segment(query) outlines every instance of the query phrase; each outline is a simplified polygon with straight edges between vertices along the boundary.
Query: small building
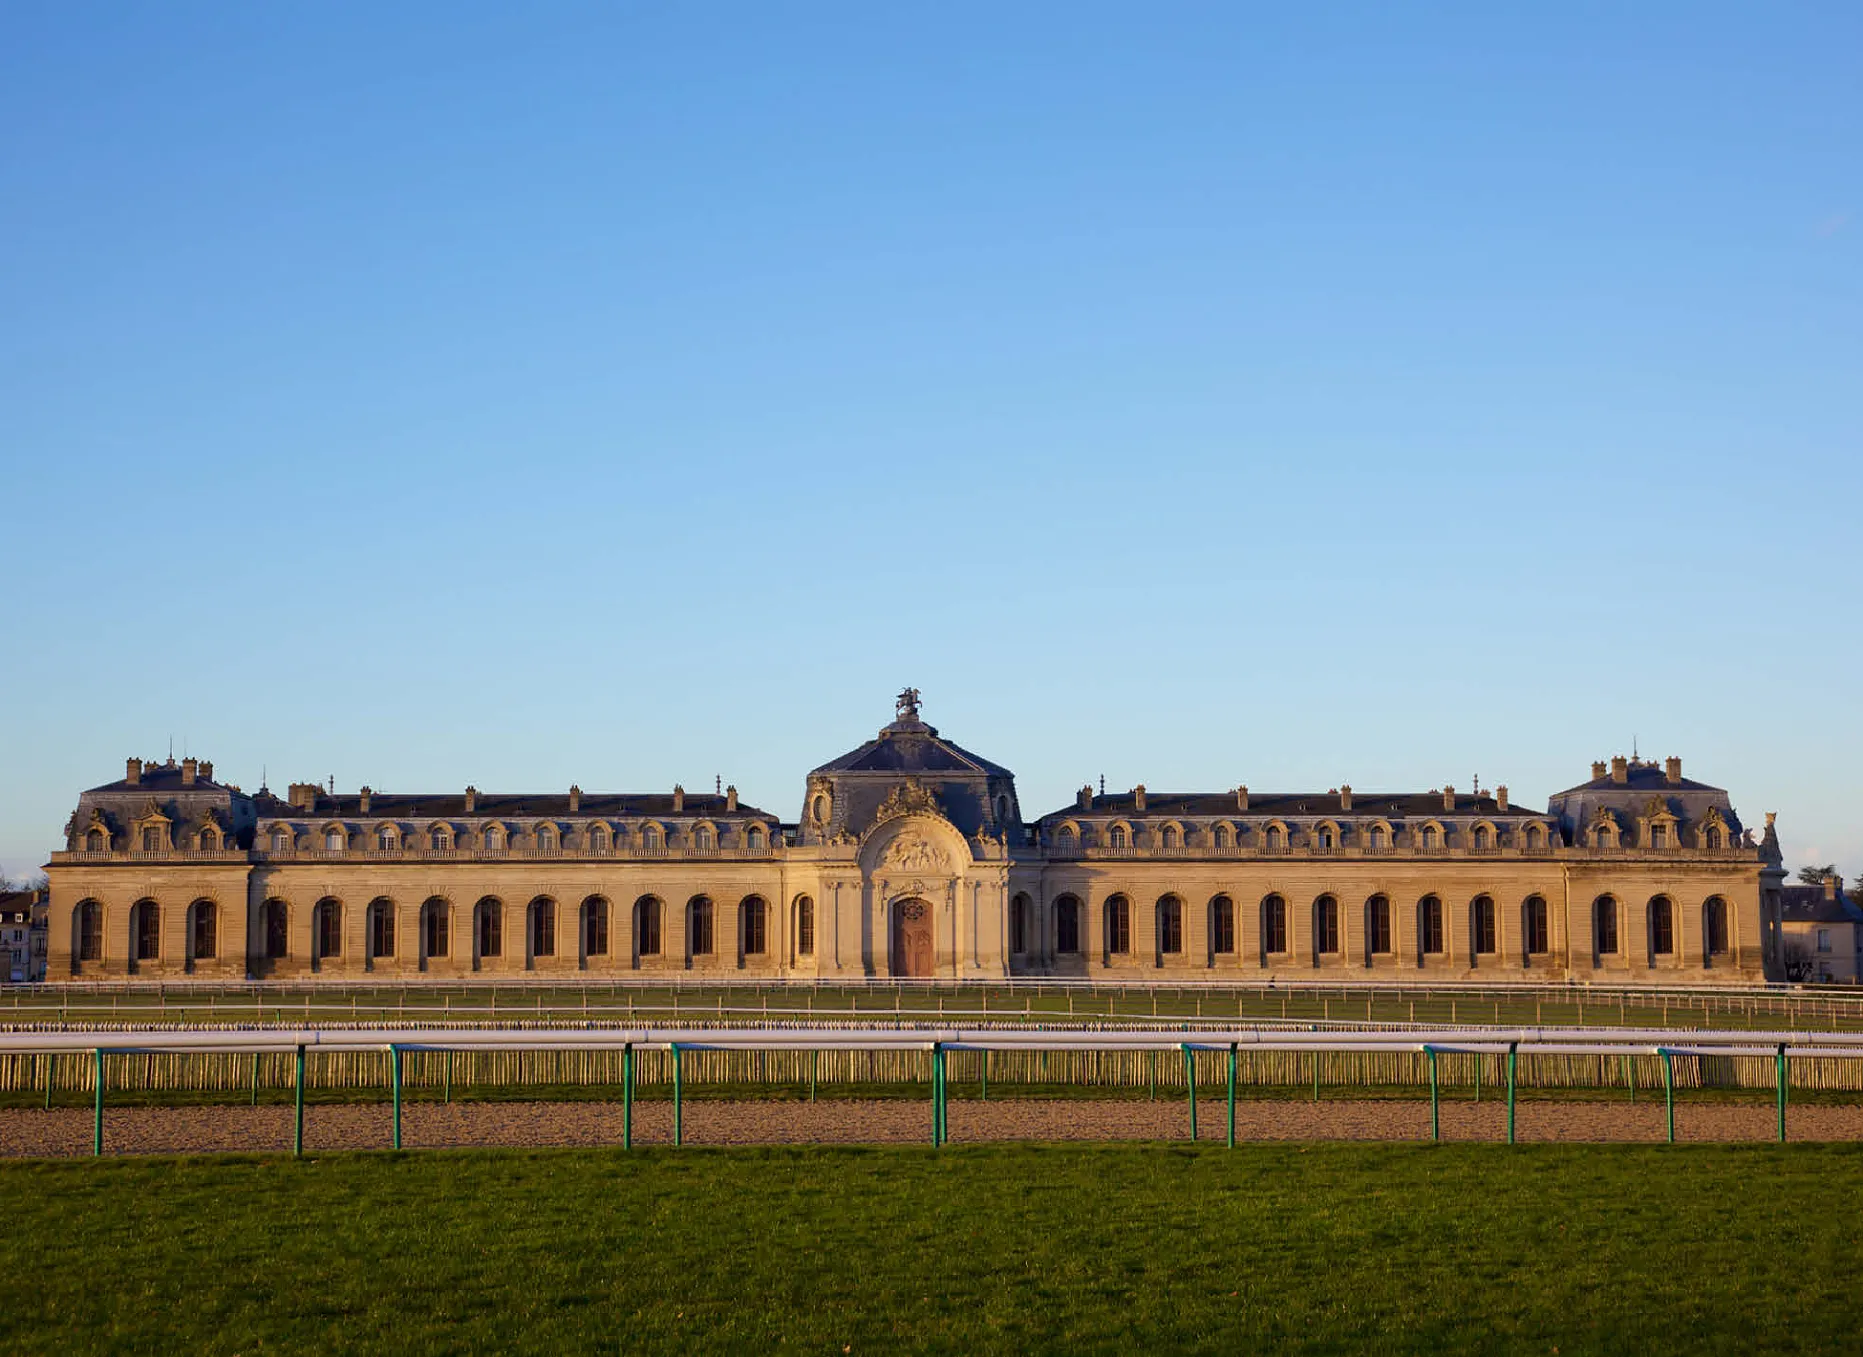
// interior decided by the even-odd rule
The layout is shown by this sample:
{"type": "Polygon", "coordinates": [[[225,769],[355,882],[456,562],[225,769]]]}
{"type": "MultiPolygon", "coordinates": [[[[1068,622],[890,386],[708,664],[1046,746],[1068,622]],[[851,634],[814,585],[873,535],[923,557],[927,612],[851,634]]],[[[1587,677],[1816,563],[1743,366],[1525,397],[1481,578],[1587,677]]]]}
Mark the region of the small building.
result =
{"type": "Polygon", "coordinates": [[[27,983],[43,978],[46,958],[47,891],[41,889],[0,892],[0,983],[27,983]]]}
{"type": "Polygon", "coordinates": [[[1820,885],[1796,885],[1781,887],[1782,966],[1786,980],[1815,983],[1856,984],[1863,980],[1863,908],[1843,892],[1840,878],[1827,874],[1820,885]]]}

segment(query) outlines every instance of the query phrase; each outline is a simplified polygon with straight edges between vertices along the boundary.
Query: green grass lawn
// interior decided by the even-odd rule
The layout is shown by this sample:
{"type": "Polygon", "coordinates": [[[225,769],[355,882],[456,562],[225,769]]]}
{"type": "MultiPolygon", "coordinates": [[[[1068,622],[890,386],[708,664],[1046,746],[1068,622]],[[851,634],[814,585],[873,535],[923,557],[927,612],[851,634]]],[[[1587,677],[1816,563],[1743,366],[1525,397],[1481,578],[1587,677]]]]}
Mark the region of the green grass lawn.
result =
{"type": "Polygon", "coordinates": [[[1863,1190],[1863,1148],[1826,1146],[1530,1147],[1117,1145],[949,1148],[478,1152],[0,1164],[7,1213],[0,1262],[12,1284],[0,1313],[0,1346],[11,1351],[768,1351],[1254,1351],[1260,1348],[1587,1352],[1854,1350],[1855,1202],[1863,1190]]]}

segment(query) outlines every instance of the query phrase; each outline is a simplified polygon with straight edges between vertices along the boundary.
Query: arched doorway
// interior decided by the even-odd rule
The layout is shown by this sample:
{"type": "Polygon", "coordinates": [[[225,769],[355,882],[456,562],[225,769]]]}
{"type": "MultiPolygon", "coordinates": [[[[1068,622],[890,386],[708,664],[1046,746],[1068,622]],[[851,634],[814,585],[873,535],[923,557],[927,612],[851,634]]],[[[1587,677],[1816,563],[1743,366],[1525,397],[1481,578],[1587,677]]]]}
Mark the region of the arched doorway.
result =
{"type": "Polygon", "coordinates": [[[895,903],[893,907],[892,967],[895,975],[910,978],[931,978],[934,973],[934,940],[932,907],[922,899],[907,899],[895,903]]]}

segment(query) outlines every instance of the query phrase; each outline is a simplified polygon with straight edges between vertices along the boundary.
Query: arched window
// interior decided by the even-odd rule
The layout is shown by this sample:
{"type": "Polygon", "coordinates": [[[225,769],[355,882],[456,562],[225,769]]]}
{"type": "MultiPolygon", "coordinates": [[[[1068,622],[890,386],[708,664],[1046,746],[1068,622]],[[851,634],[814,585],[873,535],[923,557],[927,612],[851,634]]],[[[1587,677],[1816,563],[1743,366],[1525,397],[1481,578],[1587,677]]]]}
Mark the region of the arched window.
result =
{"type": "Polygon", "coordinates": [[[285,854],[291,852],[293,845],[293,839],[289,831],[282,829],[275,829],[271,836],[271,851],[275,854],[285,854]]]}
{"type": "Polygon", "coordinates": [[[1366,948],[1368,956],[1390,954],[1394,951],[1392,935],[1390,902],[1386,896],[1377,893],[1368,899],[1366,905],[1366,948]]]}
{"type": "Polygon", "coordinates": [[[1179,829],[1173,825],[1165,825],[1161,832],[1161,846],[1167,850],[1174,850],[1181,847],[1181,835],[1179,829]]]}
{"type": "Polygon", "coordinates": [[[264,949],[264,955],[267,960],[280,960],[289,956],[289,909],[283,900],[267,899],[261,907],[261,931],[264,949]]]}
{"type": "Polygon", "coordinates": [[[604,897],[592,896],[583,901],[582,914],[583,951],[585,957],[607,956],[609,949],[609,903],[604,897]]]}
{"type": "Polygon", "coordinates": [[[1078,835],[1073,825],[1062,825],[1055,835],[1055,841],[1058,852],[1064,855],[1074,855],[1078,849],[1078,835]]]}
{"type": "Polygon", "coordinates": [[[1276,854],[1283,852],[1285,848],[1285,833],[1279,825],[1271,825],[1266,830],[1264,836],[1264,849],[1267,853],[1276,854]]]}
{"type": "Polygon", "coordinates": [[[663,841],[663,830],[656,824],[649,824],[642,827],[641,833],[643,854],[657,854],[662,851],[663,841]]]}
{"type": "Polygon", "coordinates": [[[708,825],[698,825],[692,832],[692,846],[694,851],[700,853],[709,853],[713,851],[715,846],[714,830],[708,825]]]}
{"type": "Polygon", "coordinates": [[[1658,824],[1650,825],[1650,836],[1649,845],[1652,850],[1662,850],[1668,848],[1668,833],[1667,824],[1658,824]]]}
{"type": "Polygon", "coordinates": [[[505,833],[501,825],[488,825],[483,832],[483,846],[485,851],[492,852],[502,851],[505,845],[505,833]]]}
{"type": "Polygon", "coordinates": [[[495,898],[487,897],[479,901],[474,912],[476,958],[494,958],[502,955],[502,903],[495,898]]]}
{"type": "Polygon", "coordinates": [[[1418,906],[1418,932],[1419,952],[1423,955],[1438,955],[1444,952],[1444,940],[1442,907],[1440,899],[1433,895],[1427,895],[1420,900],[1418,906]]]}
{"type": "Polygon", "coordinates": [[[1477,956],[1488,956],[1497,950],[1493,899],[1485,895],[1477,895],[1468,905],[1468,938],[1469,950],[1477,956]]]}
{"type": "Polygon", "coordinates": [[[1710,826],[1707,833],[1702,836],[1702,842],[1709,852],[1714,853],[1720,852],[1722,843],[1720,827],[1716,826],[1710,826]]]}
{"type": "Polygon", "coordinates": [[[1214,846],[1218,852],[1228,852],[1233,846],[1233,836],[1230,826],[1226,823],[1220,823],[1215,826],[1213,833],[1214,846]]]}
{"type": "Polygon", "coordinates": [[[529,951],[532,958],[555,956],[556,947],[556,901],[547,897],[538,897],[531,902],[528,908],[529,951]]]}
{"type": "Polygon", "coordinates": [[[93,828],[86,834],[86,846],[88,852],[103,852],[108,851],[108,835],[101,829],[93,828]]]}
{"type": "Polygon", "coordinates": [[[433,829],[430,834],[433,849],[438,852],[449,853],[453,851],[454,845],[454,840],[451,828],[444,826],[440,826],[433,829]]]}
{"type": "Polygon", "coordinates": [[[588,831],[587,839],[589,851],[596,854],[607,854],[610,850],[610,833],[607,825],[598,823],[591,826],[588,831]]]}
{"type": "Polygon", "coordinates": [[[332,852],[341,852],[347,848],[347,834],[340,829],[332,828],[325,831],[325,850],[332,852]]]}
{"type": "Polygon", "coordinates": [[[1230,955],[1236,951],[1235,928],[1235,913],[1233,901],[1226,895],[1217,895],[1210,901],[1210,942],[1212,955],[1230,955]]]}
{"type": "Polygon", "coordinates": [[[1321,853],[1331,853],[1336,845],[1336,839],[1335,830],[1329,825],[1323,825],[1316,830],[1314,837],[1314,843],[1315,851],[1321,853]]]}
{"type": "Polygon", "coordinates": [[[190,910],[189,933],[190,960],[208,960],[217,957],[217,907],[213,901],[203,899],[195,901],[190,910]]]}
{"type": "Polygon", "coordinates": [[[549,825],[540,825],[535,832],[535,842],[536,850],[542,854],[552,854],[557,851],[558,841],[556,827],[549,825]]]}
{"type": "Polygon", "coordinates": [[[1543,846],[1543,833],[1539,825],[1529,825],[1525,831],[1525,849],[1530,852],[1539,852],[1543,846]]]}
{"type": "Polygon", "coordinates": [[[1492,846],[1492,832],[1487,825],[1478,825],[1473,832],[1473,847],[1475,852],[1482,853],[1488,852],[1492,846]]]}
{"type": "Polygon", "coordinates": [[[1593,908],[1594,930],[1594,951],[1599,955],[1613,955],[1618,951],[1617,928],[1617,908],[1615,900],[1609,894],[1596,898],[1593,908]]]}
{"type": "Polygon", "coordinates": [[[1072,894],[1064,894],[1055,901],[1056,952],[1063,955],[1078,955],[1081,951],[1079,901],[1072,894]]]}
{"type": "Polygon", "coordinates": [[[1720,896],[1712,896],[1705,902],[1703,931],[1705,952],[1709,958],[1727,954],[1728,948],[1727,910],[1725,902],[1720,896]]]}
{"type": "Polygon", "coordinates": [[[444,900],[435,896],[424,903],[421,915],[421,939],[423,959],[444,957],[449,954],[450,942],[449,904],[444,900]]]}
{"type": "Polygon", "coordinates": [[[1128,847],[1128,831],[1124,825],[1113,825],[1108,832],[1109,847],[1114,851],[1125,851],[1128,847]]]}
{"type": "Polygon", "coordinates": [[[1372,825],[1367,832],[1367,846],[1370,852],[1377,853],[1383,853],[1388,845],[1388,837],[1384,825],[1372,825]]]}
{"type": "Polygon", "coordinates": [[[378,851],[393,851],[397,845],[397,835],[391,827],[384,826],[378,829],[376,837],[378,851]]]}
{"type": "Polygon", "coordinates": [[[743,956],[763,956],[767,952],[766,908],[764,899],[752,895],[740,903],[740,943],[743,956]]]}
{"type": "Polygon", "coordinates": [[[158,852],[162,850],[162,831],[154,826],[143,828],[141,835],[142,851],[147,852],[158,852]]]}
{"type": "Polygon", "coordinates": [[[1329,894],[1320,896],[1314,903],[1314,949],[1317,956],[1335,954],[1341,951],[1338,907],[1336,899],[1329,894]]]}
{"type": "Polygon", "coordinates": [[[745,830],[745,844],[747,851],[754,853],[761,853],[765,848],[765,832],[761,825],[752,824],[745,830]]]}
{"type": "Polygon", "coordinates": [[[395,953],[395,920],[393,902],[385,898],[379,898],[369,903],[367,917],[367,937],[368,955],[370,959],[392,957],[395,953]]]}
{"type": "Polygon", "coordinates": [[[1167,895],[1157,902],[1157,931],[1158,951],[1160,955],[1179,954],[1183,951],[1183,924],[1181,899],[1174,895],[1167,895]]]}
{"type": "Polygon", "coordinates": [[[209,824],[200,831],[200,847],[202,851],[217,851],[220,847],[220,835],[218,829],[209,824]]]}
{"type": "Polygon", "coordinates": [[[1425,825],[1421,832],[1421,844],[1423,851],[1430,852],[1437,851],[1439,844],[1439,830],[1433,825],[1425,825]]]}
{"type": "Polygon", "coordinates": [[[660,900],[651,896],[644,896],[637,900],[633,908],[634,922],[635,951],[637,956],[658,956],[662,951],[661,921],[662,909],[660,900]]]}
{"type": "Polygon", "coordinates": [[[1130,903],[1123,894],[1115,894],[1105,901],[1105,929],[1106,951],[1109,956],[1129,954],[1131,948],[1130,925],[1130,903]]]}
{"type": "Polygon", "coordinates": [[[1025,955],[1028,951],[1030,901],[1026,893],[1018,893],[1011,901],[1009,915],[1009,950],[1012,955],[1025,955]]]}
{"type": "Polygon", "coordinates": [[[709,897],[697,896],[690,900],[687,907],[688,939],[688,955],[692,957],[710,955],[714,949],[713,922],[713,907],[709,897]]]}
{"type": "Polygon", "coordinates": [[[814,952],[815,938],[814,904],[811,897],[804,895],[797,897],[795,907],[795,927],[796,951],[798,956],[812,956],[814,952]]]}
{"type": "Polygon", "coordinates": [[[1672,902],[1665,896],[1657,896],[1650,900],[1648,907],[1649,941],[1652,965],[1655,957],[1672,955],[1674,951],[1674,927],[1672,902]]]}
{"type": "Polygon", "coordinates": [[[160,957],[160,912],[158,904],[153,900],[142,900],[133,905],[131,919],[131,958],[136,961],[155,960],[160,957]]]}
{"type": "Polygon", "coordinates": [[[103,930],[102,925],[102,907],[96,900],[87,899],[80,902],[74,912],[74,941],[73,952],[79,962],[96,962],[102,959],[103,930]]]}
{"type": "Polygon", "coordinates": [[[1288,953],[1287,911],[1284,899],[1279,894],[1271,894],[1263,900],[1261,933],[1263,957],[1288,953]]]}
{"type": "Polygon", "coordinates": [[[1524,951],[1530,955],[1540,955],[1549,952],[1549,922],[1547,902],[1536,894],[1525,899],[1523,911],[1523,925],[1524,951]]]}
{"type": "Polygon", "coordinates": [[[341,956],[341,904],[334,899],[319,900],[314,909],[314,931],[313,955],[316,960],[341,956]]]}

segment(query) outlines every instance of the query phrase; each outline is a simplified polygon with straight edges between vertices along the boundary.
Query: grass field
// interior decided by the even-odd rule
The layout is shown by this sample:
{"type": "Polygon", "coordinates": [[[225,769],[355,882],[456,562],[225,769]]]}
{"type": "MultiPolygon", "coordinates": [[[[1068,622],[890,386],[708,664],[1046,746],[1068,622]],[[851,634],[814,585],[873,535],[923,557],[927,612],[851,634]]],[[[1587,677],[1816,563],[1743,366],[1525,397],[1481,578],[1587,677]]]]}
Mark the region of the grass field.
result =
{"type": "Polygon", "coordinates": [[[14,1283],[0,1312],[0,1347],[16,1352],[157,1351],[866,1351],[1379,1350],[1584,1352],[1853,1351],[1854,1228],[1850,1206],[1863,1188],[1863,1150],[1842,1147],[1254,1146],[1232,1152],[1172,1145],[864,1150],[458,1152],[0,1165],[9,1223],[0,1237],[0,1264],[14,1283]]]}

